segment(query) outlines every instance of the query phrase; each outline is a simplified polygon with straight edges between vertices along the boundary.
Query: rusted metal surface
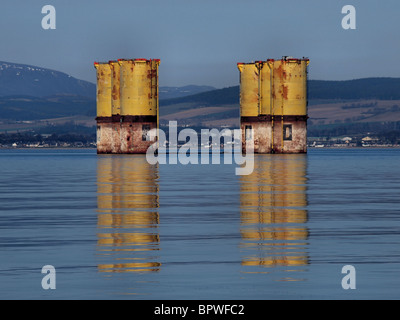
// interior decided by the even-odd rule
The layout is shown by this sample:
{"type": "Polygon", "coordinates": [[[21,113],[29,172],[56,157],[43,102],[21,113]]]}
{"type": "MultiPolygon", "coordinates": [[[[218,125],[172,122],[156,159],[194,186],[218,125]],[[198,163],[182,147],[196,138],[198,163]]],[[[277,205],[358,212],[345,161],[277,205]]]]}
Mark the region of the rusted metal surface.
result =
{"type": "Polygon", "coordinates": [[[121,113],[120,96],[120,66],[118,62],[119,61],[111,61],[109,62],[111,69],[111,83],[112,91],[111,89],[112,103],[112,115],[120,115],[121,113]]]}
{"type": "Polygon", "coordinates": [[[154,105],[153,94],[154,89],[153,86],[153,78],[158,77],[158,68],[159,60],[155,60],[137,59],[133,59],[127,60],[123,59],[119,59],[120,69],[120,87],[121,115],[157,115],[157,105],[154,105]]]}
{"type": "Polygon", "coordinates": [[[254,152],[259,153],[307,153],[307,67],[309,63],[308,59],[299,59],[284,57],[279,60],[269,59],[265,61],[257,61],[253,63],[239,63],[238,68],[240,72],[240,90],[241,124],[243,143],[242,148],[245,152],[246,138],[249,139],[250,127],[254,144],[254,152]]]}
{"type": "Polygon", "coordinates": [[[254,63],[248,64],[244,64],[242,63],[237,65],[240,72],[240,112],[241,116],[255,116],[259,115],[259,71],[254,63]]]}
{"type": "Polygon", "coordinates": [[[122,122],[126,122],[130,123],[135,122],[157,122],[157,117],[155,116],[144,116],[134,115],[131,115],[127,116],[121,116],[119,121],[122,122]]]}
{"type": "Polygon", "coordinates": [[[96,117],[97,124],[98,123],[109,123],[113,122],[112,117],[96,117]]]}
{"type": "Polygon", "coordinates": [[[279,60],[270,59],[266,61],[258,61],[250,63],[238,63],[238,68],[240,72],[240,104],[241,116],[276,115],[307,115],[307,67],[309,63],[309,59],[297,59],[285,57],[279,60]]]}
{"type": "Polygon", "coordinates": [[[103,154],[127,154],[146,153],[148,147],[156,141],[157,137],[155,136],[150,140],[146,137],[146,133],[150,130],[158,127],[158,67],[160,63],[159,59],[147,60],[149,59],[120,59],[117,61],[110,61],[107,63],[95,63],[98,78],[97,107],[99,111],[97,117],[97,145],[98,153],[103,154]]]}
{"type": "Polygon", "coordinates": [[[109,63],[95,62],[94,66],[96,70],[97,82],[96,86],[97,88],[96,104],[97,106],[97,117],[109,117],[112,115],[111,112],[111,69],[109,63]]]}

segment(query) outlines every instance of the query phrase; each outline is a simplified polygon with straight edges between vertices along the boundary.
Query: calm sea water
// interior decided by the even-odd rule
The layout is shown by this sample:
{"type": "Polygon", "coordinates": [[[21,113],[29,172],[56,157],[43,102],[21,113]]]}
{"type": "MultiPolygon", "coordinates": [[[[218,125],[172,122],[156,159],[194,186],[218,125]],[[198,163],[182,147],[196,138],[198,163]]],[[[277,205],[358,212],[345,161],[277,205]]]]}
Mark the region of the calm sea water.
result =
{"type": "Polygon", "coordinates": [[[400,299],[400,150],[315,150],[311,149],[307,155],[255,155],[255,170],[250,176],[235,176],[236,165],[148,165],[144,156],[97,156],[94,150],[0,150],[0,299],[289,299],[400,299]],[[52,264],[56,270],[56,290],[43,290],[41,268],[52,264]],[[344,276],[341,272],[344,265],[353,265],[356,271],[356,290],[343,290],[341,283],[344,276]]]}

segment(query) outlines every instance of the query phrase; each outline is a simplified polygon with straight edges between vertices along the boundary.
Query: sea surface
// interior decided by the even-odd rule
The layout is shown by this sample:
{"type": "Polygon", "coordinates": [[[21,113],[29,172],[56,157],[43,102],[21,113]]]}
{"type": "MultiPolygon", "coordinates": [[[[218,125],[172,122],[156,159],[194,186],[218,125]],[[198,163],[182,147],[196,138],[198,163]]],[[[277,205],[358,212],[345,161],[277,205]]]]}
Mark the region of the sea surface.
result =
{"type": "Polygon", "coordinates": [[[236,163],[224,164],[222,154],[220,164],[148,164],[144,155],[97,155],[95,150],[0,150],[0,299],[138,299],[153,300],[190,299],[259,300],[282,299],[400,299],[400,149],[310,149],[307,155],[256,155],[253,174],[246,176],[235,176],[236,163]],[[46,275],[41,269],[48,264],[55,268],[56,289],[43,290],[42,281],[46,275]],[[344,289],[342,283],[349,274],[341,272],[346,265],[354,266],[352,282],[356,289],[344,289]]]}

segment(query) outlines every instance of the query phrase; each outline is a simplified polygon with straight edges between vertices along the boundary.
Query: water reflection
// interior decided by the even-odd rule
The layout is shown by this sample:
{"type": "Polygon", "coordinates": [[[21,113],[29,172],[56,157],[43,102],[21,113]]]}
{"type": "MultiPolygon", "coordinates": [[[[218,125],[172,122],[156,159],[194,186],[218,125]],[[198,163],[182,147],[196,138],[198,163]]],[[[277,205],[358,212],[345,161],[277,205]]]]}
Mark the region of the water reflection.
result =
{"type": "Polygon", "coordinates": [[[148,164],[144,155],[132,155],[128,156],[118,155],[104,156],[98,158],[97,179],[98,221],[98,244],[97,249],[101,262],[98,266],[99,272],[155,272],[160,270],[161,263],[157,262],[160,239],[158,234],[159,216],[158,210],[159,204],[158,167],[148,164]]]}
{"type": "MultiPolygon", "coordinates": [[[[309,260],[307,250],[308,229],[305,224],[307,220],[307,208],[306,179],[307,155],[257,155],[255,159],[255,165],[254,172],[250,175],[241,177],[240,181],[241,189],[240,203],[241,213],[241,248],[243,252],[242,264],[245,268],[244,272],[265,272],[267,267],[275,267],[267,272],[278,269],[284,271],[303,271],[309,260]]],[[[279,280],[304,280],[291,277],[285,277],[279,280]]]]}

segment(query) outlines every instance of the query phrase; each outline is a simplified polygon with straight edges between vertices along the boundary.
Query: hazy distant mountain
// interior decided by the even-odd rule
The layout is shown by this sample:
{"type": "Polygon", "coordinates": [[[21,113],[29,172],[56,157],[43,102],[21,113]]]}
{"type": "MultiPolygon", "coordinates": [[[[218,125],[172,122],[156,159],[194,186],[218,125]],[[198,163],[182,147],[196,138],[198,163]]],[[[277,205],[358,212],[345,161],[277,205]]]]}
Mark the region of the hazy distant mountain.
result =
{"type": "Polygon", "coordinates": [[[95,97],[96,87],[93,83],[77,79],[71,76],[61,72],[44,68],[28,65],[5,62],[0,62],[0,96],[21,95],[37,97],[42,97],[60,94],[69,94],[94,98],[95,97]]]}
{"type": "Polygon", "coordinates": [[[177,98],[188,96],[204,92],[213,91],[211,90],[216,90],[216,88],[211,86],[207,86],[187,85],[189,86],[177,87],[169,87],[165,86],[159,88],[159,96],[160,100],[166,99],[177,98]]]}
{"type": "MultiPolygon", "coordinates": [[[[308,80],[308,90],[310,123],[325,125],[344,123],[383,121],[400,121],[400,78],[367,78],[345,81],[332,81],[308,80]]],[[[160,105],[161,124],[171,120],[178,120],[182,123],[189,125],[197,125],[214,126],[223,125],[238,126],[240,110],[239,106],[240,94],[239,85],[189,96],[171,99],[161,100],[160,105]]]]}
{"type": "Polygon", "coordinates": [[[68,95],[57,95],[46,97],[41,97],[23,96],[19,95],[15,96],[0,97],[0,119],[19,120],[36,120],[58,118],[80,115],[81,116],[90,116],[95,117],[96,103],[94,99],[82,96],[68,95]]]}
{"type": "MultiPolygon", "coordinates": [[[[334,81],[308,80],[308,99],[311,100],[335,99],[350,100],[367,99],[394,100],[400,99],[400,78],[367,78],[361,79],[342,81],[334,81]]],[[[239,86],[230,87],[201,93],[195,95],[165,100],[161,101],[161,106],[165,106],[184,103],[194,103],[204,105],[202,106],[237,104],[239,103],[239,86]]]]}
{"type": "MultiPolygon", "coordinates": [[[[87,97],[95,99],[96,91],[96,85],[90,82],[77,79],[67,74],[57,71],[35,66],[0,61],[0,96],[19,95],[37,97],[43,97],[61,94],[75,95],[87,97]]],[[[182,97],[216,89],[211,86],[203,86],[190,85],[182,87],[159,87],[160,99],[166,99],[182,97]]]]}
{"type": "MultiPolygon", "coordinates": [[[[90,82],[77,79],[67,74],[57,71],[35,66],[0,61],[0,119],[19,120],[31,120],[48,119],[60,117],[67,117],[77,115],[86,115],[94,118],[96,114],[96,85],[90,82]]],[[[190,85],[182,87],[159,87],[160,99],[164,99],[182,97],[207,91],[216,89],[210,86],[202,86],[190,85]]]]}
{"type": "MultiPolygon", "coordinates": [[[[96,115],[96,84],[80,80],[61,72],[33,66],[4,62],[0,62],[0,119],[17,120],[35,120],[77,116],[87,116],[94,119],[96,115]]],[[[322,125],[344,122],[348,123],[364,121],[398,121],[400,114],[400,78],[367,78],[345,81],[333,81],[309,80],[308,89],[310,123],[322,125]],[[378,100],[382,102],[369,102],[368,100],[378,100]]],[[[177,120],[189,124],[226,125],[230,124],[237,125],[239,118],[239,86],[217,89],[210,86],[200,86],[191,85],[182,87],[160,87],[160,111],[161,121],[177,120]]]]}
{"type": "Polygon", "coordinates": [[[400,99],[400,78],[390,78],[383,77],[379,78],[368,78],[340,81],[331,81],[309,80],[309,100],[320,99],[369,99],[392,100],[400,99]]]}

